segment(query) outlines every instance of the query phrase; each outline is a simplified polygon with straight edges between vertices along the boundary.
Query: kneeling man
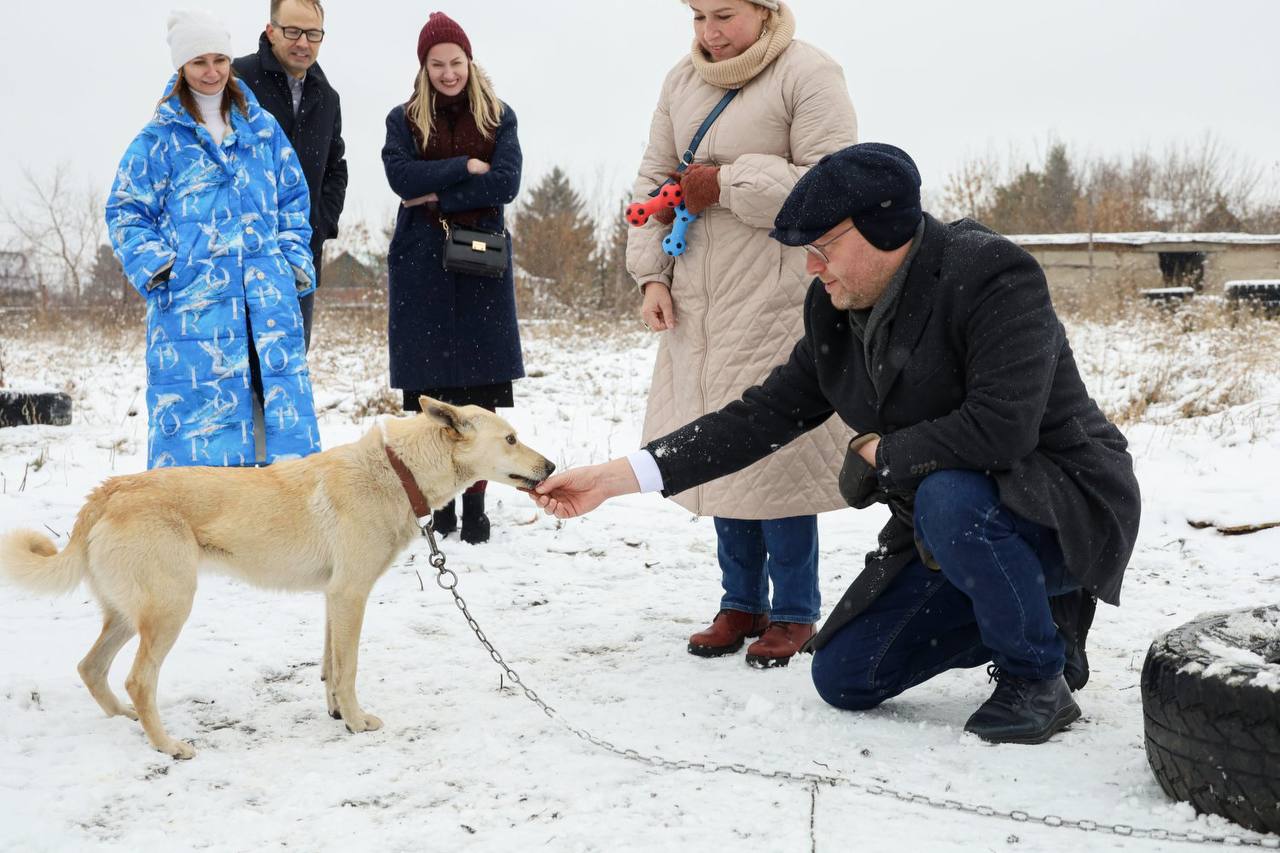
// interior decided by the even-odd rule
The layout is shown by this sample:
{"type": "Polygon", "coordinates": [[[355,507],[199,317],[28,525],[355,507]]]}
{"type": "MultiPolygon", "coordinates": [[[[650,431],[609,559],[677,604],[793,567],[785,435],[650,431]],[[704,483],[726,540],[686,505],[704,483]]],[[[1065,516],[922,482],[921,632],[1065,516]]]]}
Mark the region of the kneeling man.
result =
{"type": "Polygon", "coordinates": [[[806,649],[815,653],[811,674],[825,701],[848,710],[868,709],[946,670],[985,664],[997,685],[991,697],[969,718],[965,729],[994,742],[1042,743],[1081,715],[1072,693],[1089,677],[1083,644],[1096,597],[1115,605],[1140,521],[1140,494],[1126,440],[1087,394],[1039,265],[1021,248],[970,219],[945,225],[920,210],[920,175],[908,154],[892,146],[867,142],[827,156],[803,176],[777,215],[771,236],[788,246],[804,245],[814,280],[807,297],[805,333],[784,365],[718,412],[707,415],[623,458],[558,474],[537,487],[533,499],[559,518],[583,514],[615,495],[655,489],[667,496],[744,468],[836,414],[857,432],[840,474],[843,495],[855,507],[886,503],[892,514],[865,566],[806,649]]]}

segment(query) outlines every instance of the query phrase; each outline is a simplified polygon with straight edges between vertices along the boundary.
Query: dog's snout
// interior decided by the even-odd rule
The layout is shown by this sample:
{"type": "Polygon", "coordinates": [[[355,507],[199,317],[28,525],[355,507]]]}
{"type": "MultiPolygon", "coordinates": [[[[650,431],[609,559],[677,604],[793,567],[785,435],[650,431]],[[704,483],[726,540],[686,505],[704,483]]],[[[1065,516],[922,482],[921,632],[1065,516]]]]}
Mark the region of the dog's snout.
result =
{"type": "Polygon", "coordinates": [[[550,477],[556,468],[555,464],[548,460],[544,461],[543,479],[550,477]]]}

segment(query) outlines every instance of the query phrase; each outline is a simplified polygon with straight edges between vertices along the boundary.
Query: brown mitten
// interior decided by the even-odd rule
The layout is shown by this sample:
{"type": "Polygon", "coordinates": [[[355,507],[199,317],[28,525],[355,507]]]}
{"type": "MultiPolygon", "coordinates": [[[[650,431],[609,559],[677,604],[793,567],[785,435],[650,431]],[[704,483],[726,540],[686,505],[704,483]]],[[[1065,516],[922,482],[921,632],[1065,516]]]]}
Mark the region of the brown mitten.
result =
{"type": "Polygon", "coordinates": [[[709,207],[718,203],[720,196],[720,189],[718,176],[719,167],[706,164],[691,164],[681,178],[681,186],[684,196],[684,202],[689,212],[698,216],[709,207]]]}

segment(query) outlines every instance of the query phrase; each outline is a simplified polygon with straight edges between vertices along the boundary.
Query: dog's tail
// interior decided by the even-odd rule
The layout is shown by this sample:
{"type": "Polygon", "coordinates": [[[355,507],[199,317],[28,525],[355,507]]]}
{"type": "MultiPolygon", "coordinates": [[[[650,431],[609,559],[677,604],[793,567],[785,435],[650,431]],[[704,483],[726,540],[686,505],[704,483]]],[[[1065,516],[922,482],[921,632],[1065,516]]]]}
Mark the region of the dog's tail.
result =
{"type": "Polygon", "coordinates": [[[51,538],[32,530],[17,530],[0,536],[0,572],[17,584],[38,592],[53,594],[69,592],[78,585],[86,573],[87,563],[85,551],[75,535],[67,547],[60,553],[51,538]]]}

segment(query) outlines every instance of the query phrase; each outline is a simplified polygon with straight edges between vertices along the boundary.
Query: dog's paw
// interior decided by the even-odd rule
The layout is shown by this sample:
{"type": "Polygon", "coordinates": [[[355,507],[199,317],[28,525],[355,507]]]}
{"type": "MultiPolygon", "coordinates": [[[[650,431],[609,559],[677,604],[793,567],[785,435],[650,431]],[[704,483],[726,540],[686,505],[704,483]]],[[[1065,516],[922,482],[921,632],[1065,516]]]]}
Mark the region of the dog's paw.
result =
{"type": "Polygon", "coordinates": [[[175,739],[171,739],[167,744],[160,748],[160,751],[168,754],[172,757],[179,760],[185,760],[193,758],[196,754],[194,747],[189,743],[175,739]]]}
{"type": "Polygon", "coordinates": [[[332,719],[338,720],[342,719],[342,713],[336,706],[328,711],[329,714],[332,719]]]}
{"type": "Polygon", "coordinates": [[[115,715],[124,716],[133,721],[138,721],[139,717],[136,711],[132,705],[120,704],[115,715]]]}
{"type": "Polygon", "coordinates": [[[381,728],[383,724],[379,718],[370,714],[361,712],[345,722],[349,732],[354,733],[358,733],[366,731],[375,731],[381,728]]]}

